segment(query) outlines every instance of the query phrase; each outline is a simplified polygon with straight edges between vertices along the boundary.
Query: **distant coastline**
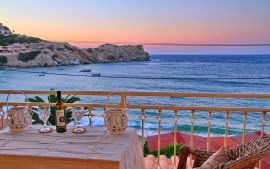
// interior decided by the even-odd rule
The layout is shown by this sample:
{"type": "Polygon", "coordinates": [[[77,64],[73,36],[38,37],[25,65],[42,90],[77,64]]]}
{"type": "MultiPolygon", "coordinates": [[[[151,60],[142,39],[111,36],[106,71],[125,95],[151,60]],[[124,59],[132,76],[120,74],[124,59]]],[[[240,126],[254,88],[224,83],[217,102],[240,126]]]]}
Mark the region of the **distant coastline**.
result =
{"type": "Polygon", "coordinates": [[[44,67],[57,66],[76,65],[80,64],[103,63],[117,62],[140,61],[145,61],[149,60],[149,54],[144,49],[142,45],[126,45],[120,46],[112,44],[104,44],[96,48],[88,48],[84,49],[73,46],[68,43],[51,42],[43,40],[39,38],[32,37],[24,35],[14,34],[9,30],[9,28],[0,24],[0,29],[3,34],[0,34],[0,66],[19,67],[44,67]]]}

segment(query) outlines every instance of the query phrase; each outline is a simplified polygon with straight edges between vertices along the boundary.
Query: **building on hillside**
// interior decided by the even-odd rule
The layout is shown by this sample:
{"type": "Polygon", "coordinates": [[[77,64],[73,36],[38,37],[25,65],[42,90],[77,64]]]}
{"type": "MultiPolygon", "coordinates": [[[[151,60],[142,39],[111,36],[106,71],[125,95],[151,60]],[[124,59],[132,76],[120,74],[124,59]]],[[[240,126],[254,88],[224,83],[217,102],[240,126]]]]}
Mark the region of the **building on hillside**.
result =
{"type": "Polygon", "coordinates": [[[3,56],[7,56],[16,55],[20,53],[26,53],[31,51],[28,45],[16,44],[12,44],[14,45],[4,46],[0,46],[0,55],[3,56]]]}
{"type": "Polygon", "coordinates": [[[0,24],[0,36],[8,36],[12,34],[12,33],[9,28],[5,26],[1,23],[0,24]]]}

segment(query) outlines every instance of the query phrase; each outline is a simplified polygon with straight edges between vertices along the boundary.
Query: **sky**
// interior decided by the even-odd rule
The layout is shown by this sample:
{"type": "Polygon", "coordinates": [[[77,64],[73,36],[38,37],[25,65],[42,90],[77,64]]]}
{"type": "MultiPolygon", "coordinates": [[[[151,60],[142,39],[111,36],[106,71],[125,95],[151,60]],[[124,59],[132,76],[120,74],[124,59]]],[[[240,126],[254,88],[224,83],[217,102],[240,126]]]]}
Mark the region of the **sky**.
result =
{"type": "MultiPolygon", "coordinates": [[[[162,44],[166,43],[205,44],[243,44],[270,43],[270,0],[0,0],[0,22],[14,30],[17,33],[29,35],[52,41],[67,42],[83,47],[95,47],[103,43],[141,44],[148,43],[153,43],[162,44]]],[[[156,46],[145,45],[145,49],[152,54],[221,54],[237,54],[248,53],[255,54],[266,53],[270,54],[270,46],[266,47],[188,47],[166,46],[162,45],[156,46]]]]}

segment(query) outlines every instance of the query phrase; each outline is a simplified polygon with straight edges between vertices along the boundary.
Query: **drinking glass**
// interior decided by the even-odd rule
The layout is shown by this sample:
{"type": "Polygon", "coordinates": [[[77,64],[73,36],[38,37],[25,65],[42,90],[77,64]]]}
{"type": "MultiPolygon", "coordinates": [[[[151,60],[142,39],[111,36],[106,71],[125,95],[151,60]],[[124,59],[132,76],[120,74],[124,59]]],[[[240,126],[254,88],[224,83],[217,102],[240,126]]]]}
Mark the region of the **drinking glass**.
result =
{"type": "Polygon", "coordinates": [[[39,131],[42,133],[47,133],[52,131],[52,128],[48,127],[47,126],[47,122],[49,118],[51,113],[50,111],[50,107],[39,107],[37,113],[39,117],[40,120],[44,122],[43,129],[42,127],[39,131]]]}
{"type": "Polygon", "coordinates": [[[75,124],[75,128],[73,130],[74,133],[80,133],[85,132],[85,128],[82,128],[79,126],[80,122],[84,115],[84,107],[76,107],[72,108],[72,116],[74,120],[75,124]]]}
{"type": "Polygon", "coordinates": [[[1,125],[5,125],[3,122],[6,121],[7,117],[7,113],[5,109],[4,111],[4,107],[1,108],[0,106],[0,118],[2,121],[2,124],[0,124],[0,128],[2,128],[6,127],[1,125]],[[3,118],[4,119],[2,119],[2,118],[3,118]]]}

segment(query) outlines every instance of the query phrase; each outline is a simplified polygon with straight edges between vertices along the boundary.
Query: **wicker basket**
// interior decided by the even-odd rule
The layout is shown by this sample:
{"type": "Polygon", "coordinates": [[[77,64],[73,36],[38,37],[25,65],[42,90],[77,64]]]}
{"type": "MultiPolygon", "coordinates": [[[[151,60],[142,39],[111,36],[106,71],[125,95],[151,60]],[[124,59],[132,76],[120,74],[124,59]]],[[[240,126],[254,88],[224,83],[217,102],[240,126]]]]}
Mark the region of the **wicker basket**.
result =
{"type": "Polygon", "coordinates": [[[119,134],[120,134],[124,133],[127,127],[127,122],[128,120],[126,112],[126,102],[124,102],[124,104],[122,108],[109,108],[110,97],[112,93],[107,96],[107,101],[105,115],[105,124],[109,132],[114,135],[119,134]]]}
{"type": "Polygon", "coordinates": [[[10,131],[15,132],[20,132],[25,130],[31,123],[31,117],[28,107],[29,109],[29,105],[27,96],[23,92],[17,91],[11,92],[13,93],[8,94],[6,102],[7,106],[7,114],[8,114],[7,118],[7,122],[10,129],[10,131]],[[16,93],[23,94],[25,97],[27,102],[27,106],[26,107],[24,106],[16,107],[16,106],[9,109],[8,102],[9,104],[9,98],[11,94],[15,94],[16,93]]]}

